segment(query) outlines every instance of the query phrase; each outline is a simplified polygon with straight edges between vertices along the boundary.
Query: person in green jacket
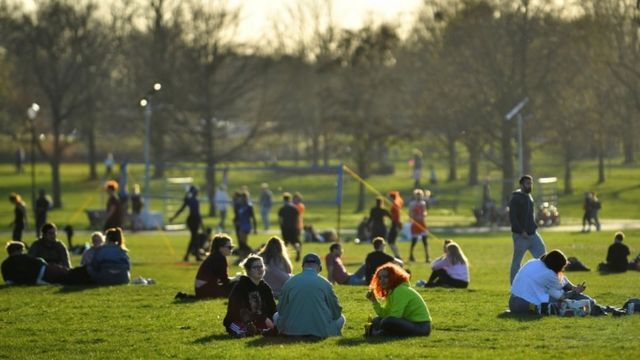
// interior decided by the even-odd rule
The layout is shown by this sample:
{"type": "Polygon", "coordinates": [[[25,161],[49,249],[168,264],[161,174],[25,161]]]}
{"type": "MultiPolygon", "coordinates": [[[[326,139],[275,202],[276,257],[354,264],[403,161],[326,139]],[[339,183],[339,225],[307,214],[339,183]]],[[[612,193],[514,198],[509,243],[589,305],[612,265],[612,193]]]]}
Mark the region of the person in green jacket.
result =
{"type": "Polygon", "coordinates": [[[431,331],[431,317],[427,305],[419,293],[414,289],[410,287],[409,281],[410,275],[400,267],[392,263],[388,263],[377,269],[366,296],[372,303],[377,316],[372,321],[370,329],[366,334],[373,336],[399,336],[403,337],[414,336],[428,336],[431,331]],[[385,300],[383,304],[378,301],[379,297],[385,300]]]}

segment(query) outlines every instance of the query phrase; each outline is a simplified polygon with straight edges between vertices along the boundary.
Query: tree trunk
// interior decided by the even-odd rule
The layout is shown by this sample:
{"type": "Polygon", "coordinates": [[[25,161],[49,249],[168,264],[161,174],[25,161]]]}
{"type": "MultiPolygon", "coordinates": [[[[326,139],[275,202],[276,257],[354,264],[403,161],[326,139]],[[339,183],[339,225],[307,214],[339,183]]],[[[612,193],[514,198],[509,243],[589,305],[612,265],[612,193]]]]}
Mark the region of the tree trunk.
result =
{"type": "Polygon", "coordinates": [[[312,167],[316,168],[319,164],[320,154],[320,137],[316,131],[312,131],[311,142],[311,163],[312,167]]]}
{"type": "Polygon", "coordinates": [[[60,173],[60,165],[61,155],[60,140],[59,121],[54,120],[53,133],[53,149],[50,163],[51,165],[52,186],[53,208],[62,208],[61,194],[60,173]]]}
{"type": "Polygon", "coordinates": [[[625,131],[623,138],[624,164],[628,165],[634,163],[634,153],[635,137],[635,133],[629,129],[629,131],[625,131]]]}
{"type": "Polygon", "coordinates": [[[95,180],[98,178],[97,171],[96,149],[95,132],[95,119],[89,119],[86,129],[87,135],[87,142],[88,158],[87,158],[89,170],[89,180],[95,180]]]}
{"type": "Polygon", "coordinates": [[[447,181],[450,182],[457,180],[456,153],[456,141],[454,137],[448,136],[447,140],[448,154],[448,160],[449,172],[448,176],[447,181]]]}
{"type": "Polygon", "coordinates": [[[531,161],[532,155],[532,151],[531,147],[526,139],[525,133],[524,135],[523,133],[523,168],[524,174],[531,174],[532,172],[531,161]]]}
{"type": "Polygon", "coordinates": [[[479,147],[475,139],[472,143],[467,145],[467,149],[469,154],[469,170],[468,185],[474,186],[479,184],[479,164],[480,152],[478,148],[479,147]]]}
{"type": "Polygon", "coordinates": [[[323,135],[323,163],[325,167],[329,167],[330,153],[329,137],[326,132],[326,130],[323,135]]]}
{"type": "Polygon", "coordinates": [[[206,193],[208,198],[209,208],[209,216],[216,216],[215,192],[216,186],[215,174],[216,170],[215,151],[215,141],[213,131],[214,127],[213,121],[215,120],[209,115],[205,115],[206,117],[204,123],[204,136],[206,156],[206,171],[205,175],[206,183],[206,193]]]}
{"type": "Polygon", "coordinates": [[[570,148],[566,146],[565,150],[564,167],[564,195],[568,195],[573,193],[572,184],[572,173],[571,166],[572,156],[570,148]]]}
{"type": "Polygon", "coordinates": [[[598,184],[601,184],[605,182],[604,160],[604,155],[602,149],[600,149],[598,153],[598,184]]]}

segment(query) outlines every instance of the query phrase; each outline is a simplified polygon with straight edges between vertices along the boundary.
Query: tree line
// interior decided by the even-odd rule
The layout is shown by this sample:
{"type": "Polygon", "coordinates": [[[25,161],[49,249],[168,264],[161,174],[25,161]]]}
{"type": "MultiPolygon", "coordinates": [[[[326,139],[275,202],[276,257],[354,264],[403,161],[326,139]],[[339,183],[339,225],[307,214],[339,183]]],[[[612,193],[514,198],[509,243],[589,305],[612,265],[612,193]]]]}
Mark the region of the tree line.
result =
{"type": "MultiPolygon", "coordinates": [[[[564,193],[572,193],[572,162],[587,157],[598,158],[597,181],[605,182],[604,158],[621,153],[625,163],[634,163],[640,126],[640,3],[634,0],[586,0],[574,5],[559,6],[552,0],[424,0],[406,34],[398,24],[367,22],[359,29],[341,29],[331,18],[331,1],[301,2],[273,26],[274,35],[259,43],[246,44],[236,38],[243,11],[222,1],[148,0],[134,3],[123,0],[103,1],[36,0],[34,8],[26,8],[22,2],[0,0],[0,130],[18,142],[30,139],[23,134],[35,133],[36,120],[25,121],[25,111],[36,99],[41,106],[37,132],[46,132],[50,141],[35,141],[38,153],[52,168],[52,193],[55,206],[61,206],[59,166],[69,146],[84,147],[89,178],[97,178],[98,144],[115,150],[128,141],[141,146],[144,133],[140,99],[149,93],[154,82],[162,84],[162,90],[153,94],[153,114],[150,141],[155,177],[163,177],[165,163],[181,161],[206,163],[206,193],[213,199],[217,166],[230,160],[264,160],[301,157],[313,166],[327,165],[331,159],[345,159],[365,178],[388,167],[389,149],[404,142],[437,146],[447,158],[449,181],[458,180],[459,149],[465,148],[468,185],[479,184],[481,160],[490,162],[505,180],[500,194],[505,202],[518,175],[515,165],[517,152],[516,121],[506,121],[505,114],[524,98],[530,99],[523,112],[523,169],[532,173],[531,158],[539,150],[564,162],[564,193]]],[[[364,188],[360,189],[359,209],[364,207],[364,188]]]]}

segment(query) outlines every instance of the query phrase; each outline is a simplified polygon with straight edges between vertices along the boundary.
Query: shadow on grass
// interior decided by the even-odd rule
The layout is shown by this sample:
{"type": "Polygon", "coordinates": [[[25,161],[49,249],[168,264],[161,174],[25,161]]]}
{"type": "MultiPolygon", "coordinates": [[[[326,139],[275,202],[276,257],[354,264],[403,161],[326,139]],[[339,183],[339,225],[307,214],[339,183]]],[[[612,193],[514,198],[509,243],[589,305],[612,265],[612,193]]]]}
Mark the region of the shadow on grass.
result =
{"type": "Polygon", "coordinates": [[[308,344],[321,342],[325,340],[325,338],[323,338],[312,336],[261,336],[247,342],[246,345],[249,347],[260,347],[278,345],[287,344],[291,344],[308,343],[308,344]]]}
{"type": "Polygon", "coordinates": [[[341,338],[337,343],[341,346],[346,346],[350,347],[364,345],[387,344],[385,343],[408,339],[405,337],[369,337],[367,338],[363,336],[362,337],[350,338],[341,338]]]}
{"type": "Polygon", "coordinates": [[[208,344],[212,342],[218,341],[229,340],[233,340],[234,338],[227,334],[214,334],[206,336],[197,339],[193,341],[193,344],[208,344]]]}
{"type": "Polygon", "coordinates": [[[539,320],[543,317],[541,315],[531,314],[514,314],[507,310],[497,315],[499,316],[496,316],[500,319],[513,319],[521,321],[534,321],[539,320]]]}
{"type": "Polygon", "coordinates": [[[97,285],[64,285],[59,289],[58,293],[74,293],[82,291],[95,289],[101,286],[97,285]]]}

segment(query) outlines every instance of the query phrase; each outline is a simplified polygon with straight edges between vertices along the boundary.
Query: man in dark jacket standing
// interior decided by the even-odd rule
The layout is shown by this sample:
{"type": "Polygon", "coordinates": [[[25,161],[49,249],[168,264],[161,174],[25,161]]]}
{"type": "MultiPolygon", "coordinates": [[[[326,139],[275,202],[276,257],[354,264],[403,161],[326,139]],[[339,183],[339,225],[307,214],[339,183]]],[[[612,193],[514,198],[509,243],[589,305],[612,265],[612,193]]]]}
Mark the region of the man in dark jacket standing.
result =
{"type": "Polygon", "coordinates": [[[522,259],[527,249],[533,257],[538,258],[545,253],[545,246],[543,240],[536,230],[537,226],[534,217],[534,201],[531,195],[533,180],[532,176],[528,175],[523,175],[519,180],[520,188],[512,193],[511,199],[509,203],[509,213],[511,225],[512,236],[514,247],[510,273],[510,282],[512,283],[514,278],[520,267],[522,259]]]}

